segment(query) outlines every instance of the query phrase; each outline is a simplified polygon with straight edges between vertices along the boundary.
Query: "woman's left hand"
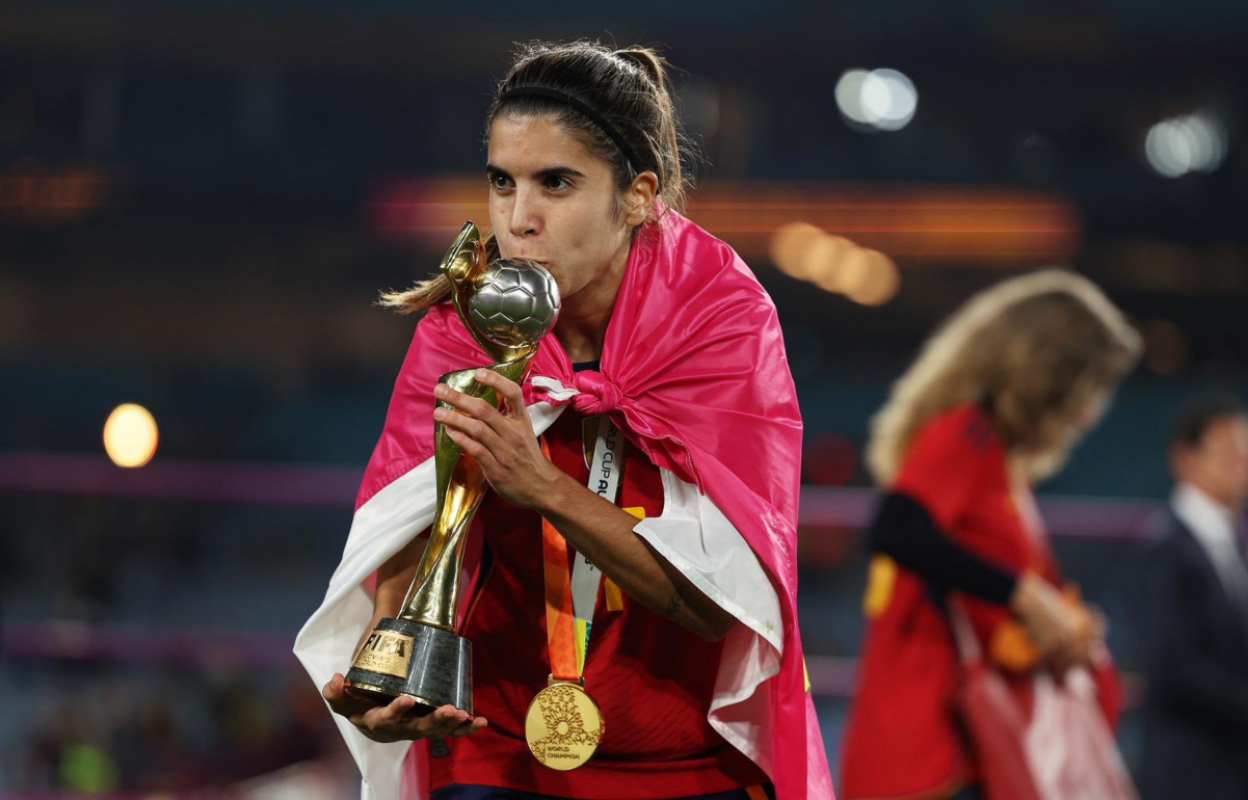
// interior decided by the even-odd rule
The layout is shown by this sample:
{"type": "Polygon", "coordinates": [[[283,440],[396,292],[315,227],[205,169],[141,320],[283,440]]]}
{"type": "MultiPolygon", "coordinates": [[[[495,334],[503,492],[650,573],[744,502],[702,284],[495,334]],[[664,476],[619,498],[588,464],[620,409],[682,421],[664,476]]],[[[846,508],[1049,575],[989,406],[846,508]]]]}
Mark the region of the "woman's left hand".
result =
{"type": "Polygon", "coordinates": [[[545,458],[540,448],[525,406],[522,390],[518,384],[488,369],[478,369],[474,377],[477,382],[493,389],[504,401],[502,411],[487,402],[455,390],[445,384],[438,384],[433,391],[436,398],[452,405],[455,409],[435,408],[434,421],[444,424],[452,441],[477,461],[493,489],[501,496],[514,504],[535,509],[564,474],[545,458]]]}

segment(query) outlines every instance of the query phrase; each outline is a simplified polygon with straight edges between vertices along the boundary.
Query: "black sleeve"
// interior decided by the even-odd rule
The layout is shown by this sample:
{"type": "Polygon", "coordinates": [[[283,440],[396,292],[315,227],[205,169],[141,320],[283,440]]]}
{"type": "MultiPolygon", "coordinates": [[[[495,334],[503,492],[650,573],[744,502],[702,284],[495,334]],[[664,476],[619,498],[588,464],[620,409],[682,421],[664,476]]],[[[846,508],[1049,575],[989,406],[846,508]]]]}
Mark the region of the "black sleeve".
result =
{"type": "Polygon", "coordinates": [[[900,565],[920,576],[938,596],[952,590],[961,591],[983,600],[1000,605],[1008,605],[1014,592],[1017,576],[993,564],[958,544],[938,527],[925,507],[916,500],[904,494],[890,493],[885,496],[877,509],[869,530],[869,549],[890,557],[900,565]]]}

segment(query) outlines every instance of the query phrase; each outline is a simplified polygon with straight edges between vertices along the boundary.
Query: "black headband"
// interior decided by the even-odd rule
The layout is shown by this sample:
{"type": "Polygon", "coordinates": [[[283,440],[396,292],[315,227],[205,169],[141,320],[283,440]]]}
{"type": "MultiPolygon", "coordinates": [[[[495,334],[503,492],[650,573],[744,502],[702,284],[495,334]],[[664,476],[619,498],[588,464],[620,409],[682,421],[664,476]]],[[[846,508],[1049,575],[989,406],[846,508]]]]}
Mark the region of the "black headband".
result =
{"type": "MultiPolygon", "coordinates": [[[[554,89],[538,86],[522,85],[505,90],[499,98],[500,106],[508,100],[523,97],[541,97],[559,102],[569,106],[589,119],[608,136],[625,157],[636,175],[648,168],[617,128],[588,104],[573,95],[554,89]]],[[[657,176],[659,169],[653,168],[657,176]]]]}

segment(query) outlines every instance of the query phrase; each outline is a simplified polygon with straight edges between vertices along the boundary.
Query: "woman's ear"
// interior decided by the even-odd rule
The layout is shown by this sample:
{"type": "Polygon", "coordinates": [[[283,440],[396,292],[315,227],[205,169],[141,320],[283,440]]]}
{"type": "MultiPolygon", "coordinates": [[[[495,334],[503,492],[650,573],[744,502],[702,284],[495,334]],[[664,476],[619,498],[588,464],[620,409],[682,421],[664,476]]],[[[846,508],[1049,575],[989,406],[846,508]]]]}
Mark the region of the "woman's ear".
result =
{"type": "Polygon", "coordinates": [[[651,215],[658,190],[658,179],[656,173],[647,169],[634,178],[627,191],[625,199],[626,221],[629,226],[636,227],[647,221],[651,215]]]}

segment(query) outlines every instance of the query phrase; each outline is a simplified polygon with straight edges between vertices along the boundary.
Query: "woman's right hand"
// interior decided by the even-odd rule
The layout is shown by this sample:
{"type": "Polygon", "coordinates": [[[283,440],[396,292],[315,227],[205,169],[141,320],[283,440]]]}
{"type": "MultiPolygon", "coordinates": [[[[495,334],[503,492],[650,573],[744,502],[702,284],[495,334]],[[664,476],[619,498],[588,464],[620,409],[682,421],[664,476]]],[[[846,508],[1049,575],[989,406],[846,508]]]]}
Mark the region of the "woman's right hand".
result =
{"type": "MultiPolygon", "coordinates": [[[[413,697],[401,695],[384,706],[348,691],[343,675],[336,673],[323,688],[322,694],[332,711],[346,718],[369,739],[380,742],[467,735],[487,726],[485,717],[472,717],[466,712],[451,705],[444,705],[424,715],[414,713],[418,704],[413,697]]],[[[363,627],[352,661],[381,620],[396,615],[414,575],[419,557],[426,541],[426,532],[415,538],[392,556],[379,568],[372,619],[363,627]]]]}
{"type": "Polygon", "coordinates": [[[389,742],[451,736],[465,736],[487,726],[487,720],[482,717],[472,717],[466,712],[447,704],[421,716],[413,714],[418,702],[410,696],[402,695],[383,706],[349,693],[342,675],[336,673],[325,686],[321,694],[334,712],[345,717],[369,739],[379,742],[389,742]]]}
{"type": "Polygon", "coordinates": [[[1026,629],[1029,637],[1043,659],[1061,670],[1073,665],[1091,663],[1095,652],[1103,645],[1104,629],[1080,603],[1069,598],[1038,575],[1025,571],[1019,578],[1010,605],[1026,629]]]}

